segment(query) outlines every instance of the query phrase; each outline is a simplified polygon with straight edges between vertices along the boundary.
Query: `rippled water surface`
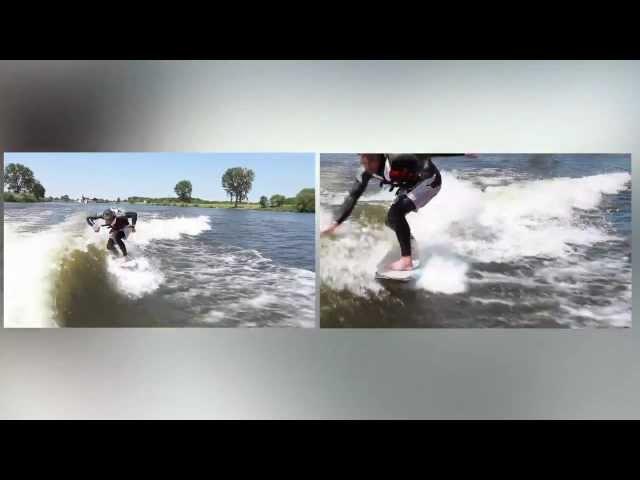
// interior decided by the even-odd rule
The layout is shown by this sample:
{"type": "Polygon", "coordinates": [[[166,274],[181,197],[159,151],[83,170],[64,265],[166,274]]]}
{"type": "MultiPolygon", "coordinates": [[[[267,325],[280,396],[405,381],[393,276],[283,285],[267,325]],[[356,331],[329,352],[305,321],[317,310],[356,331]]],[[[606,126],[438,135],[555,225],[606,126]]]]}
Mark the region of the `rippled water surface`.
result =
{"type": "Polygon", "coordinates": [[[85,216],[103,210],[107,205],[59,203],[17,204],[6,203],[4,218],[4,323],[5,327],[82,326],[222,326],[313,326],[315,302],[315,220],[312,214],[223,209],[162,207],[120,204],[120,209],[137,211],[139,216],[137,230],[127,242],[132,264],[127,265],[105,253],[106,229],[97,234],[86,225],[85,216]]]}
{"type": "MultiPolygon", "coordinates": [[[[400,256],[395,235],[383,225],[393,195],[372,182],[350,218],[335,237],[322,238],[320,245],[321,327],[631,327],[631,180],[629,155],[502,155],[434,159],[443,174],[443,186],[439,195],[423,209],[406,217],[418,242],[424,269],[418,280],[407,285],[374,279],[377,265],[390,254],[400,256]]],[[[321,155],[321,225],[327,224],[334,217],[357,172],[357,155],[321,155]]]]}

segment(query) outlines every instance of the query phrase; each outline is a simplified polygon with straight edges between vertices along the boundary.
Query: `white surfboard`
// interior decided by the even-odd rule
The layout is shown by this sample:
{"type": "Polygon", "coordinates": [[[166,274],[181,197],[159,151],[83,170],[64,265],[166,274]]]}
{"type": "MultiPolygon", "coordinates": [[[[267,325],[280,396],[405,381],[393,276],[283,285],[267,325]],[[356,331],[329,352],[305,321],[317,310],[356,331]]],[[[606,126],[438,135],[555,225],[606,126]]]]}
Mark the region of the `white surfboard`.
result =
{"type": "Polygon", "coordinates": [[[413,270],[378,270],[376,273],[376,278],[378,279],[398,281],[402,282],[406,282],[411,281],[417,279],[420,275],[422,271],[419,260],[413,260],[413,270]]]}
{"type": "MultiPolygon", "coordinates": [[[[393,261],[398,259],[400,255],[399,246],[396,246],[395,248],[388,252],[385,257],[378,265],[375,277],[378,279],[405,282],[416,280],[420,275],[422,271],[420,267],[420,259],[415,257],[413,260],[413,269],[405,271],[389,270],[388,265],[393,261]]],[[[418,256],[419,250],[416,240],[412,236],[411,240],[412,246],[412,251],[418,256]]]]}
{"type": "Polygon", "coordinates": [[[138,267],[138,264],[136,260],[128,256],[123,258],[121,256],[118,260],[119,266],[124,268],[133,269],[138,267]]]}

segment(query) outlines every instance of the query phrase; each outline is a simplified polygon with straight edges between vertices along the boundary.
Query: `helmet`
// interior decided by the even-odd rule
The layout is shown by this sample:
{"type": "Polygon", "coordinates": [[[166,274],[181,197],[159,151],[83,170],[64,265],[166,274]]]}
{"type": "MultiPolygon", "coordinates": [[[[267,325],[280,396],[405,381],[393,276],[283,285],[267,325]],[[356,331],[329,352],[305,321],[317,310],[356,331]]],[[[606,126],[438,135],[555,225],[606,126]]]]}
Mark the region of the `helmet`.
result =
{"type": "Polygon", "coordinates": [[[104,220],[108,221],[112,221],[115,217],[115,213],[111,209],[107,209],[103,212],[102,216],[104,220]]]}

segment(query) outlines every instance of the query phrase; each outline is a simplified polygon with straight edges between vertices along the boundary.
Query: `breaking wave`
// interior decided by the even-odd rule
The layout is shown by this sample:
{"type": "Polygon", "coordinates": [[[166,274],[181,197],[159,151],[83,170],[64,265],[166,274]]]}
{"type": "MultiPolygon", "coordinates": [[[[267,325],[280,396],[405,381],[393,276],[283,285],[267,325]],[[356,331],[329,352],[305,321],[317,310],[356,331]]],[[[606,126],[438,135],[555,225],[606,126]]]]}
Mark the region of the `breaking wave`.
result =
{"type": "Polygon", "coordinates": [[[157,219],[139,222],[137,232],[132,234],[126,243],[130,256],[134,258],[133,268],[108,254],[104,247],[108,237],[105,230],[98,234],[87,230],[82,214],[76,214],[63,222],[37,232],[22,231],[13,223],[4,223],[4,279],[4,327],[42,327],[86,325],[87,318],[96,325],[112,324],[122,318],[129,320],[133,317],[141,324],[150,314],[148,308],[144,309],[134,301],[158,289],[165,281],[162,271],[145,249],[154,240],[176,240],[185,235],[198,235],[210,228],[208,217],[157,219]]]}
{"type": "MultiPolygon", "coordinates": [[[[589,257],[588,250],[619,239],[611,231],[598,208],[605,195],[618,193],[628,188],[631,177],[626,171],[576,178],[560,178],[518,181],[503,185],[503,180],[483,184],[458,178],[455,173],[443,171],[443,188],[427,207],[406,217],[417,240],[424,267],[422,275],[411,288],[435,293],[454,294],[467,292],[471,282],[495,281],[490,274],[471,274],[471,265],[513,264],[533,267],[525,274],[505,274],[509,281],[527,281],[538,284],[553,282],[558,284],[567,268],[582,269],[571,281],[575,290],[575,283],[603,273],[603,268],[624,273],[628,257],[608,258],[606,267],[589,257]]],[[[380,192],[372,196],[363,197],[358,218],[344,224],[333,238],[322,238],[320,246],[320,274],[323,287],[338,291],[347,291],[356,296],[370,297],[389,294],[384,286],[374,278],[377,267],[391,252],[398,252],[395,234],[383,225],[387,207],[393,197],[386,192],[380,192]],[[384,207],[378,204],[386,197],[384,207]]],[[[326,198],[319,213],[321,226],[327,224],[332,218],[331,206],[339,203],[344,196],[332,194],[326,198]]],[[[629,301],[620,297],[620,308],[614,306],[617,324],[630,323],[629,301]]],[[[577,309],[575,305],[567,303],[564,310],[577,309]]]]}

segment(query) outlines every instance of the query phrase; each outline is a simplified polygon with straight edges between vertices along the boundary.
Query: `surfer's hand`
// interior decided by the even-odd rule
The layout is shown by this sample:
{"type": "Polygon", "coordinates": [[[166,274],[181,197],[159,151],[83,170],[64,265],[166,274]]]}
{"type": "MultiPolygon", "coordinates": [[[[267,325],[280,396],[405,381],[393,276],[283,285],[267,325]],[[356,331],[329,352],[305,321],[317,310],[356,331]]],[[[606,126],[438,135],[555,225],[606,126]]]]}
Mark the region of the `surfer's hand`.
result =
{"type": "Polygon", "coordinates": [[[334,222],[333,223],[321,230],[321,235],[323,235],[334,234],[336,229],[339,225],[338,223],[334,222]]]}

